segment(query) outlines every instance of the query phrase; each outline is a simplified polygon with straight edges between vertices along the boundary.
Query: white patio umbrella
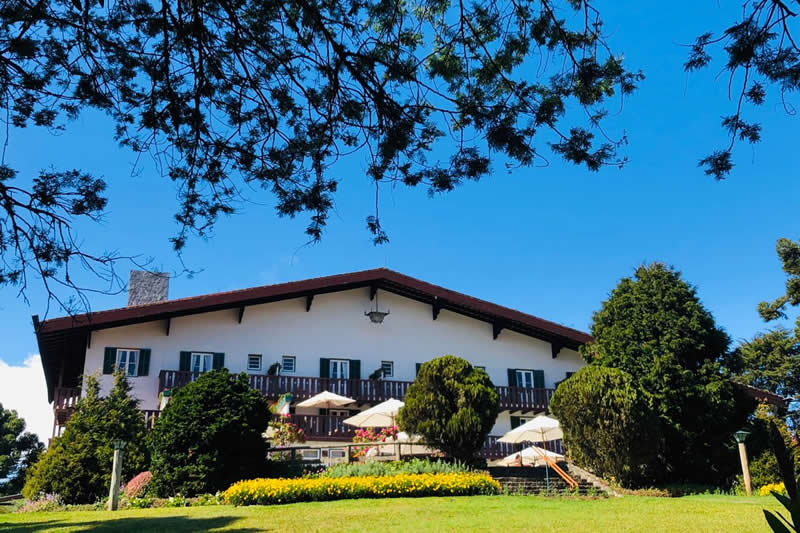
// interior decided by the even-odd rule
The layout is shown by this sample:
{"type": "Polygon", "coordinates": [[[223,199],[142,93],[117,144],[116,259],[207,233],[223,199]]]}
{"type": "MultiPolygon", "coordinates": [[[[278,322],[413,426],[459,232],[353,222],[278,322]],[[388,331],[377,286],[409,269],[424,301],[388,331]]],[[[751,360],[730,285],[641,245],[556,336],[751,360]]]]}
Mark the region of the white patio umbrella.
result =
{"type": "MultiPolygon", "coordinates": [[[[547,442],[563,438],[563,434],[558,420],[544,415],[540,415],[505,434],[499,441],[509,443],[532,442],[547,442]]],[[[549,467],[545,461],[546,473],[546,480],[547,488],[549,491],[549,467]]]]}
{"type": "Polygon", "coordinates": [[[394,399],[388,400],[348,418],[343,421],[346,424],[359,427],[390,427],[395,425],[395,420],[400,409],[404,406],[404,402],[394,399]]]}
{"type": "MultiPolygon", "coordinates": [[[[395,420],[400,409],[404,406],[404,402],[394,399],[390,399],[344,420],[344,424],[360,427],[390,427],[396,425],[395,420]]],[[[396,454],[396,459],[399,460],[400,456],[399,442],[395,446],[396,454]]]]}
{"type": "Polygon", "coordinates": [[[547,442],[563,438],[563,434],[558,420],[544,415],[540,415],[505,434],[498,441],[508,443],[535,442],[547,442]]]}
{"type": "Polygon", "coordinates": [[[498,465],[503,466],[511,466],[517,463],[516,459],[519,454],[522,464],[523,465],[530,465],[539,466],[546,463],[542,457],[548,457],[554,461],[560,461],[564,459],[563,455],[535,446],[531,446],[516,453],[514,453],[498,461],[498,465]]]}
{"type": "Polygon", "coordinates": [[[355,402],[355,400],[328,391],[324,391],[317,394],[297,404],[298,407],[315,408],[327,408],[344,406],[355,402]]]}

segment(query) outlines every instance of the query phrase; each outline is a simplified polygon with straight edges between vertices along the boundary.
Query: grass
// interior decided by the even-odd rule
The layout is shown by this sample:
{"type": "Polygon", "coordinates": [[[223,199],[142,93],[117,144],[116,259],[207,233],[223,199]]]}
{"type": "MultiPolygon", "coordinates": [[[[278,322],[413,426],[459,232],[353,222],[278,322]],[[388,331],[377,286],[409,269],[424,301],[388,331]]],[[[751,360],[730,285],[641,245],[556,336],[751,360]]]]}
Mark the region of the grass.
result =
{"type": "Polygon", "coordinates": [[[95,511],[9,514],[0,514],[0,533],[51,531],[227,531],[244,532],[267,531],[437,531],[520,530],[586,532],[681,532],[692,533],[734,531],[739,533],[768,532],[761,508],[777,509],[775,498],[702,495],[679,498],[626,497],[595,500],[522,496],[492,496],[386,499],[303,503],[279,506],[166,508],[120,511],[113,513],[95,511]]]}

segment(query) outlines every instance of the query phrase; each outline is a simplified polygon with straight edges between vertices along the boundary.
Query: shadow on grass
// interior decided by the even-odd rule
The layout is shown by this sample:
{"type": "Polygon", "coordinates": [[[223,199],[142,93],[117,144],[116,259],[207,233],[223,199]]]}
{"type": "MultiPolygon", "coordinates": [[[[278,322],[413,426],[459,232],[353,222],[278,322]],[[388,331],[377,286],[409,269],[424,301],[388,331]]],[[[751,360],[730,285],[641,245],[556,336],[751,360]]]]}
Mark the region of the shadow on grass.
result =
{"type": "Polygon", "coordinates": [[[224,528],[228,531],[235,533],[248,533],[266,530],[262,529],[229,527],[240,518],[234,517],[195,518],[183,516],[168,516],[166,517],[133,517],[77,521],[63,520],[57,519],[26,523],[0,523],[0,533],[31,533],[56,529],[64,529],[68,528],[83,532],[148,532],[152,531],[177,532],[188,532],[205,531],[224,528]]]}

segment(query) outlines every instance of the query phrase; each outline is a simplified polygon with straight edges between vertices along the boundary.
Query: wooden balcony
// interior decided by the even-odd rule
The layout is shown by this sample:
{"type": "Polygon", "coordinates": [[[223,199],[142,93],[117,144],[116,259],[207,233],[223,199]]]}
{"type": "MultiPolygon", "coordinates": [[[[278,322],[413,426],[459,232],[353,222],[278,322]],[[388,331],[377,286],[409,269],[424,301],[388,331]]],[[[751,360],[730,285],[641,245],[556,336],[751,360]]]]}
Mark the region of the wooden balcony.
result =
{"type": "MultiPolygon", "coordinates": [[[[302,428],[307,439],[313,441],[351,442],[356,428],[343,423],[345,417],[329,415],[314,415],[292,414],[289,420],[302,428]]],[[[54,436],[60,435],[69,416],[74,410],[75,404],[80,397],[81,389],[77,388],[56,388],[54,402],[54,411],[57,415],[54,427],[54,436]]],[[[522,446],[515,444],[510,444],[498,442],[499,436],[488,436],[480,455],[488,460],[502,458],[520,450],[522,446]]],[[[151,430],[160,414],[160,410],[142,410],[147,429],[151,430]]],[[[513,396],[513,390],[508,392],[509,396],[517,401],[521,399],[538,398],[537,394],[513,396]]],[[[295,380],[318,380],[318,378],[292,378],[288,383],[293,384],[295,380]]],[[[555,451],[562,452],[560,442],[553,443],[555,451]]],[[[341,381],[366,381],[364,380],[326,380],[335,382],[336,386],[341,381]]],[[[370,389],[371,398],[375,398],[377,393],[370,389]]],[[[550,394],[542,396],[549,401],[550,394]]],[[[262,378],[265,376],[251,376],[251,378],[262,378]]],[[[498,389],[515,389],[506,387],[498,387],[498,389]]],[[[382,382],[386,383],[404,383],[408,382],[382,382]]],[[[395,390],[390,387],[387,391],[391,392],[395,390]]],[[[176,373],[182,375],[192,373],[176,373]]],[[[257,380],[257,384],[264,383],[257,380]]],[[[537,391],[541,389],[527,389],[537,391]]],[[[188,376],[193,379],[197,376],[188,376]]],[[[279,382],[285,377],[281,376],[279,382]]],[[[190,379],[182,383],[188,383],[190,379]]]]}
{"type": "MultiPolygon", "coordinates": [[[[273,399],[287,392],[292,393],[295,401],[301,401],[326,390],[344,396],[352,398],[358,403],[377,403],[393,398],[402,400],[412,382],[408,381],[352,379],[340,379],[298,376],[272,376],[257,374],[249,374],[250,386],[259,391],[267,397],[273,399]]],[[[535,412],[545,412],[555,389],[498,386],[497,390],[500,398],[500,409],[505,410],[535,412]]],[[[185,371],[162,370],[159,375],[159,392],[166,390],[175,390],[197,379],[201,373],[185,371]]]]}

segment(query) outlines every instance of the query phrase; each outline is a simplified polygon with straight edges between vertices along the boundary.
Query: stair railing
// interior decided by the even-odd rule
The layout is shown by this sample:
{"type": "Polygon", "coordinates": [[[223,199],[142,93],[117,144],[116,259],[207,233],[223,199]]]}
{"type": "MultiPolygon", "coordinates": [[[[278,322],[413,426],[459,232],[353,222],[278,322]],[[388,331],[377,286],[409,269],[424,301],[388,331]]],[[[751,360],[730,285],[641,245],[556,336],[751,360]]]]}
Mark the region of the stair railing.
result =
{"type": "Polygon", "coordinates": [[[568,474],[554,461],[547,455],[540,450],[537,449],[537,452],[547,465],[552,469],[569,485],[571,490],[575,490],[579,486],[577,481],[568,474]]]}

